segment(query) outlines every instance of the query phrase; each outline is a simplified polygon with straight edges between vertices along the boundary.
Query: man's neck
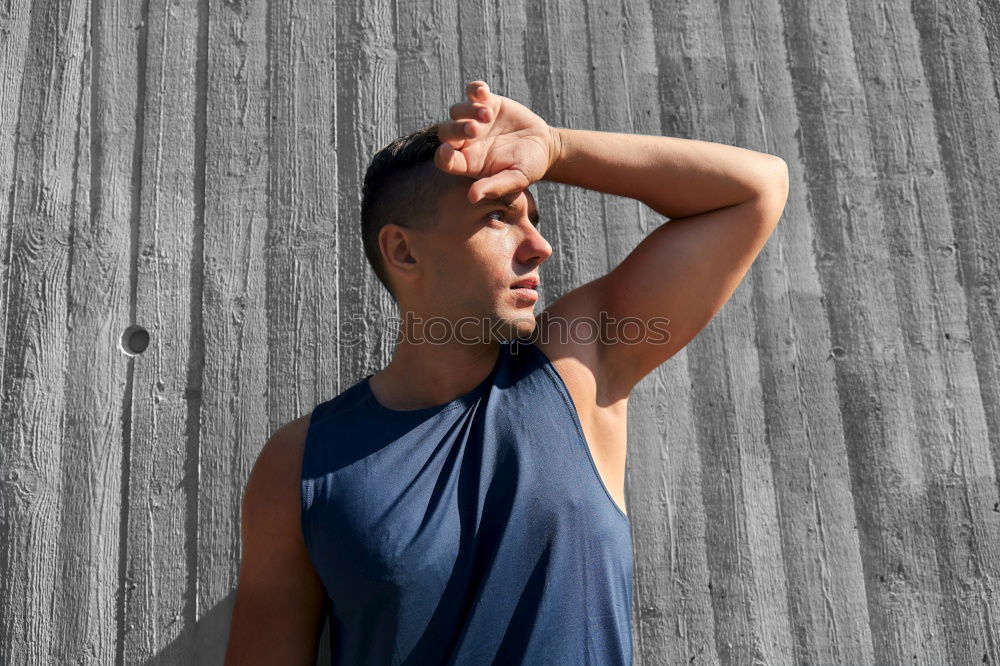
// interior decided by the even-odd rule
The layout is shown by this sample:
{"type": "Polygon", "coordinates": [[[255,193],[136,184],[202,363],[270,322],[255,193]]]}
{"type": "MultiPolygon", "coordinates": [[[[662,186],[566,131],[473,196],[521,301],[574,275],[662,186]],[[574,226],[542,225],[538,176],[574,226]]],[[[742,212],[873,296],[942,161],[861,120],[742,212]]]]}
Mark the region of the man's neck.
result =
{"type": "Polygon", "coordinates": [[[500,351],[500,343],[495,341],[472,344],[456,341],[440,344],[425,342],[416,343],[400,340],[396,345],[391,362],[381,371],[370,377],[369,386],[378,402],[389,409],[408,411],[446,404],[477,387],[489,374],[495,365],[500,351]]]}

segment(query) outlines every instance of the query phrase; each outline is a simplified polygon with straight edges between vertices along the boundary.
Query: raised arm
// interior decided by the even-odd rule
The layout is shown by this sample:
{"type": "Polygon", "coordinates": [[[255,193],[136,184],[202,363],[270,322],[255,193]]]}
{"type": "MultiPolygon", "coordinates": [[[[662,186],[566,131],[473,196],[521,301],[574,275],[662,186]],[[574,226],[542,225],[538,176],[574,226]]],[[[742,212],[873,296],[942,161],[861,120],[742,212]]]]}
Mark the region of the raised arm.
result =
{"type": "Polygon", "coordinates": [[[600,336],[597,343],[571,344],[569,351],[594,375],[601,405],[626,398],[636,383],[688,343],[709,322],[735,290],[780,219],[788,194],[788,167],[780,157],[728,145],[698,140],[552,127],[522,104],[491,92],[485,82],[477,80],[466,85],[467,100],[450,107],[451,120],[439,124],[442,143],[435,156],[436,166],[449,173],[475,178],[467,196],[472,204],[484,198],[502,199],[542,179],[636,199],[669,219],[655,229],[617,266],[606,275],[566,293],[545,309],[548,315],[571,323],[584,316],[612,333],[635,335],[634,323],[619,329],[604,324],[637,319],[642,336],[635,340],[600,336]]]}
{"type": "Polygon", "coordinates": [[[560,148],[544,179],[637,199],[669,219],[651,232],[608,274],[574,290],[564,304],[553,303],[551,311],[568,319],[583,316],[598,318],[603,311],[611,323],[635,317],[641,324],[642,338],[636,342],[636,325],[616,329],[630,339],[601,339],[596,355],[602,393],[612,400],[624,398],[642,378],[685,346],[714,316],[733,293],[779,221],[788,195],[788,174],[785,162],[776,156],[727,145],[690,139],[554,128],[560,148]]]}
{"type": "Polygon", "coordinates": [[[231,628],[225,659],[226,666],[261,664],[314,664],[325,615],[323,586],[309,559],[300,527],[299,474],[309,417],[302,417],[275,432],[262,449],[248,479],[242,503],[242,555],[231,628]]]}

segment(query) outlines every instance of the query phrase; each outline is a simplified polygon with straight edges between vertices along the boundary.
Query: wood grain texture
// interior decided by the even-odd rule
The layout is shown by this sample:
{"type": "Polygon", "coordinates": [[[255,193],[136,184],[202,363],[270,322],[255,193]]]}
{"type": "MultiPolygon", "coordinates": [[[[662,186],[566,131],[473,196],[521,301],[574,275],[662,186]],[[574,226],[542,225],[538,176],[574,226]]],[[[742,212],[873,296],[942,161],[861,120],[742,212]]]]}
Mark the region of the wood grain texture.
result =
{"type": "MultiPolygon", "coordinates": [[[[626,493],[635,551],[633,622],[636,663],[746,664],[813,663],[1000,663],[1000,361],[1000,170],[1000,11],[995,2],[809,3],[801,0],[625,1],[559,0],[306,3],[227,0],[162,2],[7,0],[0,16],[0,663],[220,663],[226,644],[240,554],[239,503],[250,467],[270,433],[390,361],[398,312],[364,260],[359,221],[362,177],[372,155],[395,138],[442,119],[473,78],[527,105],[554,126],[705,139],[780,155],[789,165],[791,188],[783,219],[734,296],[691,344],[638,385],[631,398],[626,493]],[[122,352],[121,335],[133,323],[150,331],[149,348],[134,357],[122,352]]],[[[544,265],[540,307],[616,266],[645,235],[667,220],[637,201],[542,181],[532,187],[553,254],[544,265]]],[[[324,632],[318,663],[329,663],[324,632]]]]}
{"type": "Polygon", "coordinates": [[[114,663],[123,643],[124,599],[119,593],[121,555],[128,537],[121,529],[129,495],[122,465],[125,438],[131,437],[123,411],[131,377],[132,360],[121,350],[121,332],[134,317],[132,214],[139,193],[132,186],[138,160],[135,131],[138,34],[134,27],[141,21],[141,6],[125,3],[83,8],[89,13],[85,30],[82,85],[76,153],[75,196],[69,250],[70,262],[67,309],[67,346],[61,505],[62,509],[59,562],[61,570],[56,616],[56,640],[50,651],[53,663],[114,663]]]}
{"type": "MultiPolygon", "coordinates": [[[[188,636],[183,629],[196,621],[198,438],[191,436],[192,418],[197,424],[198,379],[192,380],[192,364],[198,363],[200,340],[201,240],[203,229],[200,192],[195,191],[204,165],[196,159],[197,76],[199,17],[195,3],[149,4],[144,18],[139,75],[141,120],[136,129],[141,145],[136,240],[135,322],[150,331],[149,347],[135,359],[130,393],[130,442],[127,461],[128,477],[127,547],[124,556],[123,661],[130,664],[152,659],[179,638],[188,636]]],[[[187,660],[192,653],[189,641],[178,653],[187,660]]]]}
{"type": "MultiPolygon", "coordinates": [[[[337,331],[344,343],[333,348],[339,373],[337,387],[328,387],[328,395],[335,395],[365,375],[375,373],[389,361],[395,337],[387,328],[395,313],[391,298],[376,278],[365,257],[360,234],[360,206],[364,173],[373,155],[400,135],[417,130],[420,126],[399,127],[399,107],[400,87],[421,88],[423,79],[404,81],[398,73],[396,7],[390,0],[374,0],[347,5],[336,16],[336,59],[337,101],[335,134],[338,160],[336,242],[337,270],[330,275],[334,283],[328,286],[338,297],[327,317],[336,318],[337,331]]],[[[455,35],[451,35],[451,45],[455,46],[455,35]]]]}
{"type": "Polygon", "coordinates": [[[803,159],[808,172],[827,175],[807,181],[811,215],[816,219],[816,258],[831,330],[831,355],[835,366],[857,515],[875,660],[891,664],[910,659],[915,650],[917,663],[940,663],[946,658],[940,641],[942,618],[935,600],[940,594],[933,540],[928,531],[929,516],[902,340],[896,295],[888,263],[882,215],[872,183],[876,176],[865,123],[866,111],[846,9],[834,6],[805,8],[784,3],[784,14],[795,23],[788,26],[789,58],[794,68],[801,68],[802,76],[792,82],[801,123],[803,159]]]}
{"type": "MultiPolygon", "coordinates": [[[[10,30],[26,32],[28,41],[48,47],[22,50],[23,34],[5,42],[5,51],[24,65],[23,79],[4,77],[21,88],[13,91],[20,107],[13,144],[5,146],[12,158],[5,170],[6,202],[3,297],[3,370],[0,379],[0,443],[0,652],[11,664],[46,663],[59,643],[58,637],[77,613],[66,613],[58,606],[62,586],[73,583],[71,559],[62,560],[63,489],[61,469],[74,466],[64,416],[67,398],[68,320],[71,265],[70,245],[78,180],[76,156],[80,134],[86,65],[87,5],[82,3],[37,2],[27,16],[24,6],[12,6],[10,30]]],[[[15,102],[5,100],[0,108],[11,111],[15,102]]]]}
{"type": "MultiPolygon", "coordinates": [[[[689,445],[699,445],[702,470],[701,492],[708,516],[706,539],[718,546],[707,551],[708,571],[707,591],[715,614],[715,648],[719,659],[726,663],[784,663],[792,660],[791,636],[780,534],[777,528],[776,503],[770,453],[766,445],[759,361],[755,347],[756,314],[751,304],[751,273],[711,324],[686,350],[696,434],[689,445]]],[[[662,48],[677,55],[667,69],[677,81],[663,89],[665,108],[686,107],[689,97],[703,100],[690,111],[690,116],[664,128],[664,133],[734,144],[732,128],[746,121],[742,111],[731,104],[736,91],[730,89],[738,75],[738,65],[729,62],[727,50],[715,47],[724,41],[728,16],[717,7],[698,3],[663,6],[662,20],[676,28],[660,36],[662,48]]],[[[775,149],[762,144],[760,136],[746,137],[747,147],[767,152],[775,149]]],[[[737,44],[749,60],[755,55],[745,36],[737,44]]]]}
{"type": "Polygon", "coordinates": [[[756,262],[750,276],[764,414],[777,511],[775,529],[780,532],[794,663],[872,663],[874,659],[863,578],[863,569],[850,486],[849,463],[831,353],[831,337],[814,252],[816,234],[811,225],[795,223],[810,218],[804,193],[804,175],[796,154],[797,137],[802,130],[792,94],[794,84],[782,38],[781,7],[767,0],[738,6],[730,3],[722,21],[725,40],[744,44],[748,57],[729,56],[731,104],[737,119],[734,140],[737,145],[756,145],[789,161],[795,195],[790,197],[782,222],[756,262]]]}
{"type": "MultiPolygon", "coordinates": [[[[17,165],[17,148],[20,131],[21,109],[28,39],[31,33],[31,0],[8,2],[2,15],[6,28],[0,31],[0,188],[4,196],[0,196],[0,238],[3,260],[0,264],[0,287],[6,288],[10,283],[10,253],[14,220],[13,195],[15,191],[15,172],[17,165]]],[[[6,328],[8,320],[10,297],[5,289],[0,305],[0,338],[6,347],[6,328]]],[[[3,378],[4,364],[0,364],[0,378],[3,378]]]]}
{"type": "Polygon", "coordinates": [[[228,632],[241,553],[240,518],[242,490],[261,445],[274,430],[268,418],[267,247],[270,164],[268,78],[268,4],[264,2],[208,3],[204,45],[204,113],[196,130],[204,134],[204,198],[203,277],[200,307],[203,367],[199,419],[189,436],[198,438],[197,537],[197,623],[193,638],[187,637],[201,663],[222,663],[228,632]]]}
{"type": "Polygon", "coordinates": [[[938,575],[942,589],[963,592],[943,596],[944,639],[950,660],[960,662],[992,662],[1000,658],[1000,600],[997,584],[1000,567],[1000,521],[991,509],[997,495],[997,480],[989,444],[989,429],[970,339],[967,296],[961,285],[954,228],[947,210],[947,196],[938,146],[921,137],[933,136],[934,120],[921,110],[930,106],[929,90],[920,65],[919,33],[911,13],[888,4],[880,8],[861,1],[848,4],[856,48],[867,56],[857,59],[869,109],[875,110],[869,123],[876,168],[881,175],[877,192],[884,212],[886,240],[904,334],[906,358],[926,487],[938,557],[938,575]]]}

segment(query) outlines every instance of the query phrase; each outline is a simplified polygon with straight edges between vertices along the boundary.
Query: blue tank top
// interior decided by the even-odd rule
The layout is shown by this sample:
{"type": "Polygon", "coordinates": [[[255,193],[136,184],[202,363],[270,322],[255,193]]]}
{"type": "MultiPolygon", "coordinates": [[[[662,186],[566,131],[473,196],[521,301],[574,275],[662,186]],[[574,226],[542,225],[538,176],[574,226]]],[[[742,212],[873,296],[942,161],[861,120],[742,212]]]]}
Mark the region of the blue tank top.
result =
{"type": "Polygon", "coordinates": [[[503,341],[493,371],[474,389],[446,404],[408,411],[391,410],[377,402],[365,378],[312,411],[304,453],[301,483],[301,526],[310,558],[326,589],[331,659],[333,664],[632,664],[631,622],[633,558],[630,521],[608,492],[593,460],[568,389],[544,353],[529,341],[503,341]]]}

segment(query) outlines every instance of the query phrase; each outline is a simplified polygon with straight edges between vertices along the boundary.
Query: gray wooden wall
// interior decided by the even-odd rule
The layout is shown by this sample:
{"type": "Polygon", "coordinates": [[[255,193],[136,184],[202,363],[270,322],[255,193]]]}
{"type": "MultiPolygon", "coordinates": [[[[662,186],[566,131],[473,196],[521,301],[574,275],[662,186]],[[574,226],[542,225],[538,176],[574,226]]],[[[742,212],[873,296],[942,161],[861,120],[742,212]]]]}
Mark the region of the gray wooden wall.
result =
{"type": "MultiPolygon", "coordinates": [[[[225,647],[239,560],[239,500],[249,468],[270,432],[388,362],[392,344],[381,323],[395,311],[364,260],[358,229],[361,178],[372,153],[399,135],[446,116],[468,81],[479,77],[557,126],[705,139],[780,155],[791,168],[791,191],[783,220],[736,294],[698,338],[642,382],[631,397],[627,494],[636,554],[634,619],[637,664],[1000,663],[1000,268],[1000,9],[994,0],[885,2],[782,0],[589,0],[292,2],[288,0],[6,0],[0,4],[0,397],[0,654],[5,664],[218,663],[225,647]],[[121,348],[132,324],[149,331],[148,349],[133,357],[121,348]],[[339,344],[337,333],[360,324],[364,344],[339,344]]],[[[544,267],[543,304],[612,268],[663,219],[637,202],[543,181],[534,187],[555,253],[544,267]]]]}

